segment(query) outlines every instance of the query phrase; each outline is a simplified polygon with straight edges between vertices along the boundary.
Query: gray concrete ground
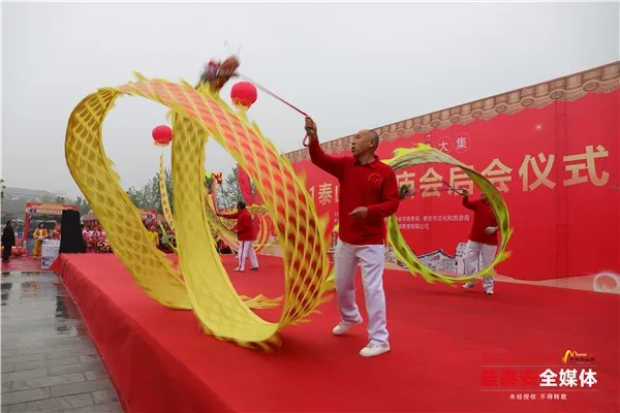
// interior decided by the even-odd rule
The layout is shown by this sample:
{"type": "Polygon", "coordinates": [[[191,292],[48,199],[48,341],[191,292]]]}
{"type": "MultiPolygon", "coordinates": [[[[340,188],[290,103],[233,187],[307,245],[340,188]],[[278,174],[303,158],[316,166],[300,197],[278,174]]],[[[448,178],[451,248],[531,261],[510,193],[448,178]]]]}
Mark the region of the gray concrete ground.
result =
{"type": "Polygon", "coordinates": [[[2,346],[1,378],[2,382],[1,413],[30,412],[122,412],[116,393],[89,337],[75,305],[56,275],[49,271],[40,272],[2,272],[1,296],[2,346]]]}

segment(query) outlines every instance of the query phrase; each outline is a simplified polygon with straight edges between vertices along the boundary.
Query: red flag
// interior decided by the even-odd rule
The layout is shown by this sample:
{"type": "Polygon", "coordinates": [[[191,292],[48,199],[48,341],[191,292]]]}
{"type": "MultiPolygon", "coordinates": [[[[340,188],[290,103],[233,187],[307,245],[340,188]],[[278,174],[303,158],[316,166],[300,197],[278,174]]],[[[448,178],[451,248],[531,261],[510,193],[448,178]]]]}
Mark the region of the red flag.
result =
{"type": "Polygon", "coordinates": [[[238,183],[240,190],[241,194],[245,201],[248,206],[252,205],[253,201],[252,191],[250,178],[246,172],[238,165],[238,183]]]}

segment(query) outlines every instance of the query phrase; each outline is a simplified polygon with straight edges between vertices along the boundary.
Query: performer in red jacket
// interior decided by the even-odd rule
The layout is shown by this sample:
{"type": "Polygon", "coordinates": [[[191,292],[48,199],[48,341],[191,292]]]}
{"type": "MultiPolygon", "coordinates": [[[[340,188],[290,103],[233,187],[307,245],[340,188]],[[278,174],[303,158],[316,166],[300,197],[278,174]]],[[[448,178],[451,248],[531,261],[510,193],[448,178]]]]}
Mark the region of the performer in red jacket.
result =
{"type": "Polygon", "coordinates": [[[396,213],[400,202],[399,191],[395,174],[391,167],[381,162],[375,154],[380,139],[376,132],[369,130],[362,130],[355,136],[351,147],[352,157],[335,157],[325,154],[318,141],[316,125],[310,118],[306,118],[306,128],[309,138],[309,153],[313,163],[339,180],[341,193],[339,207],[339,237],[335,258],[335,278],[341,321],[333,330],[334,335],[343,335],[352,327],[363,322],[356,302],[354,281],[358,262],[361,266],[368,318],[369,344],[359,352],[361,356],[368,357],[376,356],[390,351],[386,318],[386,305],[382,279],[384,268],[385,239],[386,231],[384,219],[396,213]]]}
{"type": "Polygon", "coordinates": [[[218,216],[229,219],[237,219],[237,225],[235,230],[237,233],[239,246],[238,257],[238,266],[234,271],[239,272],[243,272],[245,267],[245,262],[249,255],[251,266],[251,270],[256,271],[259,267],[257,256],[253,248],[252,243],[254,239],[254,231],[252,223],[252,217],[250,213],[246,208],[246,205],[244,201],[239,201],[237,205],[237,212],[232,214],[218,214],[218,216]]]}
{"type": "MultiPolygon", "coordinates": [[[[485,194],[482,194],[480,200],[470,201],[466,190],[462,203],[464,207],[474,211],[474,216],[473,223],[466,249],[464,260],[464,272],[467,276],[475,272],[476,266],[480,263],[482,270],[491,264],[496,254],[498,245],[497,236],[498,226],[496,218],[492,208],[485,194]]],[[[492,275],[483,277],[483,287],[487,295],[494,295],[494,279],[492,275]]],[[[465,289],[471,289],[476,285],[473,281],[462,286],[465,289]]]]}

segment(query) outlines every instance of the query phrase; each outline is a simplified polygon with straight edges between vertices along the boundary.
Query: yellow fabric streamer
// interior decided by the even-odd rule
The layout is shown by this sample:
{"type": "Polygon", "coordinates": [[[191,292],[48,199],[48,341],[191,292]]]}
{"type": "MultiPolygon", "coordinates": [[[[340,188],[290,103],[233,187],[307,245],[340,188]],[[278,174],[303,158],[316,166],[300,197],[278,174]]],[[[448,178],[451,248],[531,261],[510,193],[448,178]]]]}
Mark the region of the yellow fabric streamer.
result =
{"type": "Polygon", "coordinates": [[[172,231],[175,231],[174,221],[171,207],[167,190],[165,170],[164,157],[162,153],[159,162],[159,175],[160,195],[162,208],[164,217],[172,231]]]}
{"type": "Polygon", "coordinates": [[[288,160],[280,156],[274,145],[262,135],[256,124],[250,124],[245,117],[230,109],[222,99],[204,87],[197,91],[187,82],[179,84],[160,79],[150,80],[138,75],[137,82],[114,88],[103,88],[82,100],[73,111],[68,122],[65,143],[66,161],[71,174],[104,227],[113,250],[145,293],[162,304],[176,309],[192,309],[204,330],[222,340],[231,340],[242,346],[258,346],[266,350],[279,343],[277,332],[287,326],[304,321],[323,302],[329,267],[325,231],[327,218],[319,218],[310,196],[288,160]],[[267,209],[274,222],[283,253],[285,270],[285,299],[280,320],[276,323],[267,322],[254,314],[235,290],[217,254],[212,236],[207,225],[204,179],[204,149],[208,135],[216,140],[249,175],[262,195],[267,209]],[[174,134],[172,145],[172,169],[177,247],[185,284],[180,278],[171,261],[150,242],[139,213],[119,183],[119,177],[113,170],[104,150],[101,135],[103,122],[117,97],[124,94],[143,97],[161,103],[170,109],[174,134]]]}
{"type": "MultiPolygon", "coordinates": [[[[492,183],[481,174],[450,156],[427,145],[418,144],[416,148],[410,149],[397,148],[394,158],[382,161],[392,167],[395,172],[415,165],[431,163],[444,163],[459,167],[480,189],[488,198],[497,219],[501,237],[498,251],[492,263],[487,267],[474,274],[465,276],[454,274],[440,273],[432,270],[424,265],[411,250],[400,232],[396,216],[388,217],[388,240],[397,259],[404,263],[413,276],[420,274],[427,282],[432,283],[438,281],[450,285],[456,282],[467,282],[493,273],[494,266],[508,258],[510,254],[506,249],[509,240],[512,235],[513,230],[510,224],[508,208],[504,200],[499,192],[492,183]]],[[[327,280],[331,281],[334,279],[335,274],[333,270],[327,280]]]]}
{"type": "MultiPolygon", "coordinates": [[[[175,232],[174,220],[167,190],[165,172],[164,159],[163,154],[160,156],[159,173],[160,195],[161,203],[165,218],[170,228],[175,232]]],[[[213,210],[208,214],[209,228],[215,228],[219,236],[226,240],[231,239],[237,244],[236,237],[233,231],[227,229],[222,223],[213,210]],[[225,230],[230,233],[222,234],[225,230]]],[[[250,309],[261,309],[277,306],[281,300],[281,296],[275,299],[270,299],[261,295],[255,298],[243,298],[250,309]]],[[[167,243],[174,253],[179,253],[171,243],[167,243]]],[[[164,231],[163,225],[159,224],[162,231],[164,231]]],[[[212,208],[207,202],[207,208],[212,208]]]]}

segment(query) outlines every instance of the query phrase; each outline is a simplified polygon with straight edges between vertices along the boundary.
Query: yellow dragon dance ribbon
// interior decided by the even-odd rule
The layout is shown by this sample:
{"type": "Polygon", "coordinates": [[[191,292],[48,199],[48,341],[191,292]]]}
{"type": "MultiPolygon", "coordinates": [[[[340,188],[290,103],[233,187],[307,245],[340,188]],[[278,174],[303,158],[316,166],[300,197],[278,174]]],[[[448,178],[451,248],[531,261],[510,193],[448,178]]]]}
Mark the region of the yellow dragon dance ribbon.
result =
{"type": "MultiPolygon", "coordinates": [[[[164,217],[172,231],[175,231],[175,225],[167,189],[165,172],[164,157],[160,154],[159,171],[159,179],[161,203],[164,217]]],[[[207,217],[210,227],[215,228],[219,236],[226,241],[229,239],[237,244],[236,235],[233,231],[228,229],[217,216],[209,203],[207,203],[207,208],[212,210],[207,212],[207,217]]],[[[270,299],[262,295],[252,298],[245,296],[240,297],[253,309],[263,309],[278,306],[282,299],[281,297],[270,299]]],[[[174,253],[178,253],[177,249],[170,243],[166,243],[174,253]]],[[[162,231],[165,231],[161,223],[158,223],[162,231]]]]}
{"type": "MultiPolygon", "coordinates": [[[[510,225],[509,212],[506,204],[500,193],[491,182],[478,172],[446,154],[431,147],[423,144],[418,144],[416,148],[408,149],[399,148],[395,150],[393,158],[383,161],[396,172],[415,165],[433,163],[440,163],[453,165],[458,167],[476,184],[489,200],[497,220],[501,237],[498,251],[492,263],[486,268],[480,269],[477,273],[465,276],[434,271],[423,264],[410,249],[401,232],[395,215],[388,218],[388,241],[397,259],[404,263],[412,275],[420,274],[427,282],[432,283],[436,281],[450,285],[459,282],[468,282],[481,277],[492,274],[494,266],[508,258],[510,254],[506,249],[509,240],[514,230],[510,225]]],[[[334,268],[328,278],[332,287],[335,274],[334,268]]],[[[336,232],[338,227],[336,226],[333,231],[336,232]]]]}
{"type": "Polygon", "coordinates": [[[65,142],[65,154],[69,171],[104,227],[113,250],[145,293],[163,305],[177,309],[192,310],[206,333],[248,347],[257,346],[266,350],[279,343],[278,332],[289,325],[305,321],[325,299],[329,266],[327,252],[328,240],[325,233],[327,217],[319,218],[304,181],[294,170],[291,164],[245,115],[234,111],[216,94],[204,86],[197,90],[186,82],[178,84],[162,79],[147,79],[137,74],[137,81],[117,87],[103,88],[85,98],[75,107],[68,121],[65,142]],[[249,175],[260,192],[274,224],[282,250],[285,273],[285,299],[280,320],[275,323],[267,322],[254,313],[236,292],[217,254],[213,237],[209,230],[204,203],[206,192],[204,177],[205,145],[209,136],[216,140],[249,175]],[[172,145],[172,171],[177,249],[184,282],[170,260],[150,242],[147,231],[141,222],[139,212],[120,185],[120,180],[105,153],[102,140],[102,123],[120,95],[139,96],[161,103],[170,109],[174,134],[172,145]]]}

